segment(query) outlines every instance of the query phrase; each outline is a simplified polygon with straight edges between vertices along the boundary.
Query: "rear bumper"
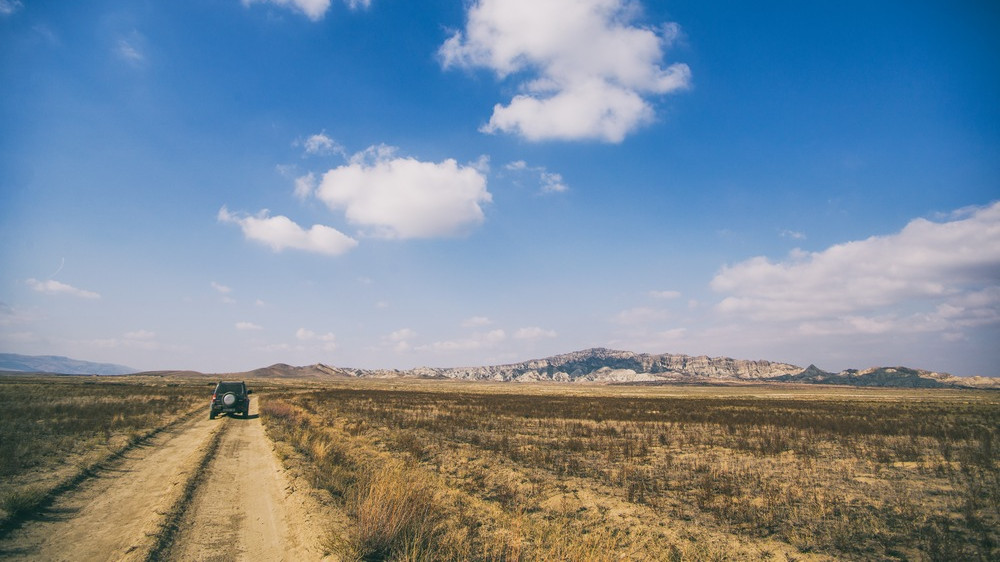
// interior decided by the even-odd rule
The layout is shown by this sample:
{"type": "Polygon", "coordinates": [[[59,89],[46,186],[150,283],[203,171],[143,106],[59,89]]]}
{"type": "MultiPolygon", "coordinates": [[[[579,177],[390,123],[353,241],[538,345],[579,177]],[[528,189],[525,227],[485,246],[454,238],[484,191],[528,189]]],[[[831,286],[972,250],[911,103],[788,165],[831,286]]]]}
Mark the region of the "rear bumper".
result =
{"type": "Polygon", "coordinates": [[[214,402],[211,406],[211,411],[218,413],[230,413],[243,412],[249,409],[249,404],[235,404],[231,406],[226,406],[222,404],[214,404],[214,402]]]}

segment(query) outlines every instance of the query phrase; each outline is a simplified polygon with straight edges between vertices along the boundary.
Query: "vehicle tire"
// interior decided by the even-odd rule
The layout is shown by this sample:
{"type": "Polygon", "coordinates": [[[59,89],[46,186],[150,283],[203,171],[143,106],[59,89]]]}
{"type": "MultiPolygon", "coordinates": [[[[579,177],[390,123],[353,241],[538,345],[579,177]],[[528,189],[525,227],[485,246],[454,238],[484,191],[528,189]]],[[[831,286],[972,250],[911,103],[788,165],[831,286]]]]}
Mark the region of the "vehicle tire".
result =
{"type": "Polygon", "coordinates": [[[237,399],[234,393],[229,392],[224,395],[222,401],[225,406],[230,407],[235,404],[237,399]]]}
{"type": "Polygon", "coordinates": [[[248,408],[243,410],[243,417],[244,419],[248,419],[249,415],[249,410],[248,408]]]}
{"type": "Polygon", "coordinates": [[[213,409],[211,412],[210,410],[209,419],[211,420],[215,419],[216,415],[216,414],[213,409]]]}

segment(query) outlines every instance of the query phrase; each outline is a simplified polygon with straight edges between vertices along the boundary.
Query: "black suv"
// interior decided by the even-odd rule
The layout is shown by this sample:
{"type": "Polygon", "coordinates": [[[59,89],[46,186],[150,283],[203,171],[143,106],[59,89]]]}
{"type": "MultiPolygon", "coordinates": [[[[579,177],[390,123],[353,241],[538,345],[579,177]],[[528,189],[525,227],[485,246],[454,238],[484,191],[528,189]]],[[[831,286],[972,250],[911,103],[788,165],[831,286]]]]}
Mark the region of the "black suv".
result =
{"type": "Polygon", "coordinates": [[[226,382],[220,381],[216,387],[211,400],[209,418],[214,419],[219,413],[227,413],[234,414],[238,412],[242,414],[244,418],[248,418],[250,400],[249,395],[252,394],[252,390],[248,390],[244,382],[226,382]]]}

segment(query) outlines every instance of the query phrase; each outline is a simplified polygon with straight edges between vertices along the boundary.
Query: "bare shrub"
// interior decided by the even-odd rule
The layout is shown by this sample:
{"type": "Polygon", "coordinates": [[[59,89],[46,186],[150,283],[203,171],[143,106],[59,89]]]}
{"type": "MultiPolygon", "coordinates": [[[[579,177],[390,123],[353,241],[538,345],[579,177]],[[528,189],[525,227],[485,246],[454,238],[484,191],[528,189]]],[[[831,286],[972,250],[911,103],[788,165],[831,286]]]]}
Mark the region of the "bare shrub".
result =
{"type": "Polygon", "coordinates": [[[6,513],[6,517],[12,519],[18,519],[35,511],[46,498],[46,492],[43,488],[35,486],[27,486],[19,489],[8,490],[0,494],[0,508],[6,513]]]}

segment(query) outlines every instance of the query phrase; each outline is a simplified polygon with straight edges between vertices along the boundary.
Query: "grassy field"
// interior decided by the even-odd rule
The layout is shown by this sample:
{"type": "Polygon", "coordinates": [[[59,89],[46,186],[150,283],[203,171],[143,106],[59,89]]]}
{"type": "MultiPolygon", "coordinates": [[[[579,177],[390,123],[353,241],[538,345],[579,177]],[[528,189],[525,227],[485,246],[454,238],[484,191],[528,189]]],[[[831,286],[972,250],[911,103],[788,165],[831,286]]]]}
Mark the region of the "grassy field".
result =
{"type": "Polygon", "coordinates": [[[154,378],[114,377],[48,377],[0,375],[0,526],[32,512],[55,491],[69,485],[97,467],[102,461],[134,444],[149,434],[208,402],[211,390],[206,381],[169,382],[154,378]]]}
{"type": "MultiPolygon", "coordinates": [[[[389,379],[311,383],[251,383],[260,401],[262,419],[285,463],[304,474],[347,517],[330,536],[329,548],[346,559],[523,560],[887,559],[1000,560],[1000,393],[980,391],[861,389],[807,386],[675,386],[523,385],[389,379]]],[[[55,491],[90,473],[105,460],[185,415],[203,415],[213,381],[147,377],[50,377],[0,376],[0,527],[30,512],[55,491]]]]}
{"type": "Polygon", "coordinates": [[[662,387],[467,384],[423,381],[357,381],[303,394],[277,393],[262,397],[262,418],[287,462],[297,465],[351,517],[349,533],[331,537],[330,548],[350,559],[531,560],[876,559],[1000,560],[1000,393],[970,391],[886,390],[786,386],[662,387]]]}

